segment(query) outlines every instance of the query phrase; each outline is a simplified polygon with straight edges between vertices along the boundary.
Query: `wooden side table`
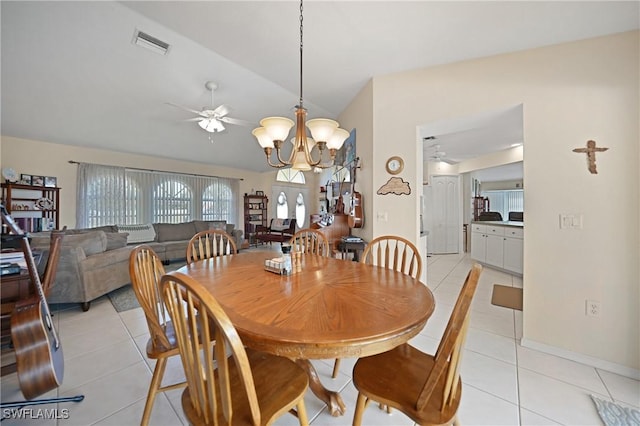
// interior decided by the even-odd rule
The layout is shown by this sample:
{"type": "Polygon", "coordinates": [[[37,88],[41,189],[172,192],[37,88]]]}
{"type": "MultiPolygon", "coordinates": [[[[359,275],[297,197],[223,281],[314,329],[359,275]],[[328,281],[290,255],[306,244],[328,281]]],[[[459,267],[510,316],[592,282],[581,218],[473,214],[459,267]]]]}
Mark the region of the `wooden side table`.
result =
{"type": "Polygon", "coordinates": [[[2,350],[2,358],[1,375],[3,376],[16,371],[15,361],[12,355],[13,349],[11,345],[11,315],[18,300],[26,299],[30,296],[35,294],[32,287],[30,277],[26,270],[22,270],[20,274],[7,275],[0,278],[0,339],[2,350]]]}

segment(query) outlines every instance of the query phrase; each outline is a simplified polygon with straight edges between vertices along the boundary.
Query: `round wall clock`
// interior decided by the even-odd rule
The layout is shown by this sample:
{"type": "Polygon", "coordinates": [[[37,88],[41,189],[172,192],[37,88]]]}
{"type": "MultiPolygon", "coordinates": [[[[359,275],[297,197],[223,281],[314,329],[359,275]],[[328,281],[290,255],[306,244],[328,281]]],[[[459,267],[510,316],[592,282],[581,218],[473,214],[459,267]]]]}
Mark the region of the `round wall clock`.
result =
{"type": "Polygon", "coordinates": [[[16,182],[18,177],[17,174],[14,169],[10,168],[3,168],[2,170],[2,174],[5,179],[9,182],[16,182]]]}
{"type": "Polygon", "coordinates": [[[403,170],[404,164],[403,160],[401,157],[397,156],[393,156],[388,159],[386,164],[386,168],[387,172],[394,175],[398,174],[403,170]]]}

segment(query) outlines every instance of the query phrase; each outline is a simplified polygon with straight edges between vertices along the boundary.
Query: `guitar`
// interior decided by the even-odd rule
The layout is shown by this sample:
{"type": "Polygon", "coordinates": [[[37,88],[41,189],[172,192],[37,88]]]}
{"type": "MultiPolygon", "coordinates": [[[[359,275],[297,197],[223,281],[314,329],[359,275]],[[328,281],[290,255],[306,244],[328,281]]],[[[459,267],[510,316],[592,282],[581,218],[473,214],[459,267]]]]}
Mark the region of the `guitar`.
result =
{"type": "MultiPolygon", "coordinates": [[[[32,399],[61,385],[64,372],[64,362],[62,348],[52,320],[51,315],[40,280],[27,235],[19,227],[8,213],[4,205],[0,205],[1,209],[2,220],[14,234],[22,236],[21,243],[31,280],[37,295],[17,302],[11,317],[11,333],[15,354],[18,379],[22,393],[28,399],[32,399]]],[[[64,233],[56,233],[52,239],[52,247],[57,249],[64,233]]],[[[49,276],[50,265],[56,267],[48,263],[46,276],[49,276]]]]}
{"type": "Polygon", "coordinates": [[[353,171],[353,191],[351,199],[351,206],[348,219],[348,226],[351,228],[359,228],[363,227],[364,223],[364,215],[362,205],[362,194],[355,190],[356,176],[356,170],[358,167],[358,162],[359,158],[356,158],[356,162],[353,171]]]}

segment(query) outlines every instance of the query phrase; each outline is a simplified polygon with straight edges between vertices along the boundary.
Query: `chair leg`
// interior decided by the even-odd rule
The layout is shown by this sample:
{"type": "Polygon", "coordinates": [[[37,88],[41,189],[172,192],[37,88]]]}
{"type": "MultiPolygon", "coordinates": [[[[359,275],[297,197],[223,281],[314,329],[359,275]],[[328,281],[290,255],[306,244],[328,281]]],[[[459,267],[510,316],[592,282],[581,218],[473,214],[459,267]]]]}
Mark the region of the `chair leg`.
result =
{"type": "Polygon", "coordinates": [[[141,422],[141,425],[144,426],[148,425],[149,420],[150,416],[157,393],[161,385],[162,380],[167,361],[167,357],[161,357],[157,359],[152,378],[149,388],[149,390],[141,422]]]}
{"type": "Polygon", "coordinates": [[[307,416],[306,409],[304,402],[304,398],[303,397],[297,405],[297,416],[299,420],[299,424],[302,426],[308,426],[309,424],[307,416]]]}
{"type": "Polygon", "coordinates": [[[338,358],[336,359],[335,360],[332,374],[332,378],[336,378],[338,374],[339,370],[340,363],[340,359],[338,358]]]}
{"type": "Polygon", "coordinates": [[[352,426],[360,426],[362,422],[362,419],[366,405],[367,398],[363,394],[359,392],[358,394],[355,411],[352,426]]]}

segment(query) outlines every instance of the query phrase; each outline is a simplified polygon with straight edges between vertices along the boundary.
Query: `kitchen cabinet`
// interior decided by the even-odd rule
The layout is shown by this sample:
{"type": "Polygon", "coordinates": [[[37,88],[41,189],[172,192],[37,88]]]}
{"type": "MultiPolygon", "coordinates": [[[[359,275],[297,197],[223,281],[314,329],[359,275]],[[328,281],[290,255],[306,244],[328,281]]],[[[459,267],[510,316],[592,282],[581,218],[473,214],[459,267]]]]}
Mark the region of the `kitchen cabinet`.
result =
{"type": "Polygon", "coordinates": [[[472,223],[471,246],[471,258],[485,264],[519,274],[522,274],[523,268],[523,231],[522,227],[518,227],[490,224],[472,223]]]}

